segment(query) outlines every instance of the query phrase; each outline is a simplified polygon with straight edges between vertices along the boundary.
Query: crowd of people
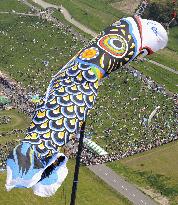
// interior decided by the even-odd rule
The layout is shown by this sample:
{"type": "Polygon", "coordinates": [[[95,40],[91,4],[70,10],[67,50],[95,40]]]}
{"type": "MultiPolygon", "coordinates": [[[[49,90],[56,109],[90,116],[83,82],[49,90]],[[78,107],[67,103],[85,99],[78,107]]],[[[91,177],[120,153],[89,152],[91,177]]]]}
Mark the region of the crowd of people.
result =
{"type": "Polygon", "coordinates": [[[11,120],[11,118],[12,117],[8,116],[3,115],[5,116],[0,116],[0,125],[4,124],[8,124],[11,120]]]}
{"type": "Polygon", "coordinates": [[[2,144],[0,144],[0,171],[4,171],[6,167],[6,161],[7,157],[11,151],[12,151],[15,146],[15,145],[17,142],[16,143],[14,139],[13,141],[9,141],[2,144]]]}

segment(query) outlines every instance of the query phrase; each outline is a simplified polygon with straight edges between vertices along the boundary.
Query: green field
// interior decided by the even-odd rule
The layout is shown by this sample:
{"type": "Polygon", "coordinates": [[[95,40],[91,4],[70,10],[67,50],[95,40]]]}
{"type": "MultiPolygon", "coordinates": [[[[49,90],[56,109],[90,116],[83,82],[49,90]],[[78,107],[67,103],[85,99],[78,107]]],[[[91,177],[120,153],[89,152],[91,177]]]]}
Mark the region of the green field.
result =
{"type": "MultiPolygon", "coordinates": [[[[67,178],[60,189],[59,188],[55,195],[49,198],[42,198],[34,195],[31,189],[14,189],[10,192],[6,192],[5,187],[4,188],[6,173],[0,173],[0,181],[1,179],[0,190],[1,193],[0,198],[1,204],[6,205],[32,205],[30,204],[40,205],[44,204],[49,205],[68,205],[70,202],[70,195],[72,187],[73,174],[74,166],[74,161],[70,161],[68,166],[69,170],[69,173],[67,178]]],[[[132,204],[115,192],[99,179],[85,167],[80,168],[78,191],[76,202],[77,205],[99,205],[103,204],[122,205],[130,205],[132,204]]]]}
{"type": "MultiPolygon", "coordinates": [[[[11,11],[13,10],[17,12],[25,12],[23,13],[30,11],[29,7],[19,1],[15,0],[1,0],[0,3],[0,11],[6,12],[7,11],[11,11]]],[[[2,20],[3,19],[0,19],[0,23],[2,20]]]]}
{"type": "Polygon", "coordinates": [[[0,39],[1,48],[0,53],[0,69],[10,73],[12,77],[21,82],[25,85],[32,85],[37,88],[44,90],[51,78],[51,75],[55,73],[79,50],[81,46],[80,42],[73,41],[71,33],[67,33],[62,30],[57,28],[51,24],[41,20],[36,17],[21,17],[14,15],[0,14],[1,21],[0,28],[4,33],[0,39]],[[49,66],[45,67],[42,61],[49,61],[49,66]],[[42,85],[41,85],[40,81],[44,81],[42,85]],[[70,47],[71,52],[68,51],[70,47]]]}
{"type": "MultiPolygon", "coordinates": [[[[4,116],[8,116],[12,118],[8,124],[1,124],[0,127],[0,133],[9,132],[14,130],[15,129],[22,129],[24,130],[29,126],[30,120],[26,115],[22,113],[15,109],[11,109],[13,110],[1,111],[0,112],[0,117],[4,116]]],[[[0,143],[3,143],[11,141],[20,139],[24,137],[24,135],[22,134],[6,134],[5,136],[1,137],[0,138],[0,143]]]]}
{"type": "Polygon", "coordinates": [[[164,65],[169,67],[178,71],[178,54],[175,52],[168,49],[163,49],[165,50],[160,50],[160,51],[154,54],[149,56],[148,58],[157,62],[159,62],[164,65]],[[171,55],[171,59],[170,57],[171,55]]]}
{"type": "Polygon", "coordinates": [[[177,93],[178,89],[176,85],[178,84],[178,75],[169,71],[168,71],[165,69],[155,65],[149,62],[144,62],[136,63],[134,62],[130,64],[136,69],[140,71],[147,76],[149,76],[155,81],[161,85],[164,85],[166,89],[173,92],[173,93],[177,93]]]}
{"type": "Polygon", "coordinates": [[[170,205],[176,205],[178,201],[178,171],[177,173],[178,167],[177,159],[178,151],[178,142],[174,142],[152,150],[126,158],[117,162],[108,163],[109,168],[110,167],[118,173],[122,175],[129,181],[136,184],[140,187],[143,187],[149,190],[151,188],[165,196],[170,200],[170,205]]]}
{"type": "Polygon", "coordinates": [[[28,117],[24,114],[15,109],[11,109],[13,110],[1,111],[0,112],[0,116],[10,116],[11,118],[11,119],[10,123],[6,124],[4,124],[0,125],[0,131],[2,132],[6,132],[10,131],[14,129],[24,129],[28,125],[30,121],[28,117]]]}
{"type": "Polygon", "coordinates": [[[90,28],[95,31],[98,32],[102,31],[108,25],[122,17],[124,14],[116,9],[113,8],[110,3],[106,0],[86,0],[88,1],[82,0],[45,0],[48,2],[53,4],[60,5],[62,4],[70,13],[74,18],[90,28]]]}

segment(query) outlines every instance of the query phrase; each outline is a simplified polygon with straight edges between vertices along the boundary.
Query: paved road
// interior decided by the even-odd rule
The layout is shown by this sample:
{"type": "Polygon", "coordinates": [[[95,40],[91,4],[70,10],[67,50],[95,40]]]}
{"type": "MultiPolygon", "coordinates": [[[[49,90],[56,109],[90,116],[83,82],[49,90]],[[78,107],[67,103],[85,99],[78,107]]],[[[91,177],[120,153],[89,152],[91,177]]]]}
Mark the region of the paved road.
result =
{"type": "Polygon", "coordinates": [[[98,176],[109,185],[118,192],[120,193],[127,198],[135,205],[157,205],[157,203],[153,201],[153,200],[136,188],[137,187],[127,182],[121,177],[104,164],[99,164],[101,165],[92,165],[87,167],[98,176]]]}

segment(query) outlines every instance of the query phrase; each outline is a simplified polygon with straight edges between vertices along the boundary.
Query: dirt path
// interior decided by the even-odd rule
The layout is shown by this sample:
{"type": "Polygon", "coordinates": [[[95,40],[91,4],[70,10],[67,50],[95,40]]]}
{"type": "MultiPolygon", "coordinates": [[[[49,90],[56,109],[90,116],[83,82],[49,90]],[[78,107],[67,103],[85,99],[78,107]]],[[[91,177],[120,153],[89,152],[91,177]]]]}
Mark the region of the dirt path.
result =
{"type": "Polygon", "coordinates": [[[29,14],[25,13],[13,12],[12,11],[8,12],[2,12],[1,10],[0,14],[11,14],[25,16],[38,16],[35,14],[29,14]]]}
{"type": "Polygon", "coordinates": [[[45,9],[49,7],[52,7],[56,9],[61,9],[61,13],[63,14],[65,19],[72,24],[78,28],[86,33],[90,34],[90,35],[95,37],[98,34],[96,33],[87,27],[82,24],[78,21],[73,18],[68,11],[68,10],[65,9],[62,5],[60,6],[54,5],[46,2],[42,0],[31,0],[34,2],[38,4],[45,9]]]}

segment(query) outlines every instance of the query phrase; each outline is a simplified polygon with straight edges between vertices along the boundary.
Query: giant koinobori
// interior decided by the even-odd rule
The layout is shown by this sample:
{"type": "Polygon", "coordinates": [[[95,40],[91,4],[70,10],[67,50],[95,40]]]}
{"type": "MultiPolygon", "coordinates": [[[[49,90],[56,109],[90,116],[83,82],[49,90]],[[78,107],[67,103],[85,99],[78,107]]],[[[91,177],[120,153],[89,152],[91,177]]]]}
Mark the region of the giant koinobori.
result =
{"type": "Polygon", "coordinates": [[[9,156],[7,162],[7,179],[6,186],[7,190],[17,187],[32,187],[36,195],[43,196],[50,196],[55,193],[67,175],[68,171],[66,167],[67,157],[61,153],[61,147],[77,136],[79,132],[83,121],[85,121],[88,111],[93,108],[96,99],[99,82],[101,79],[133,60],[140,54],[150,54],[164,47],[167,42],[167,35],[164,29],[159,23],[136,17],[132,18],[128,17],[114,23],[103,31],[65,65],[52,79],[47,90],[45,98],[41,100],[37,107],[31,124],[27,131],[26,137],[20,143],[9,156]],[[48,169],[51,173],[47,174],[48,169]],[[56,161],[62,158],[62,161],[56,161]]]}

